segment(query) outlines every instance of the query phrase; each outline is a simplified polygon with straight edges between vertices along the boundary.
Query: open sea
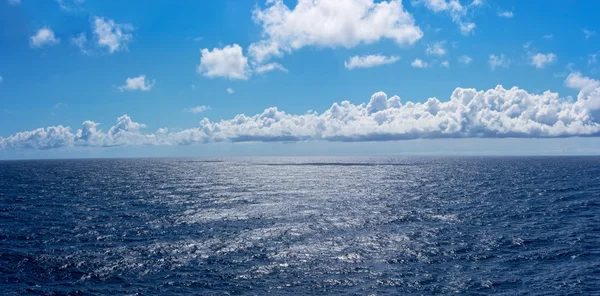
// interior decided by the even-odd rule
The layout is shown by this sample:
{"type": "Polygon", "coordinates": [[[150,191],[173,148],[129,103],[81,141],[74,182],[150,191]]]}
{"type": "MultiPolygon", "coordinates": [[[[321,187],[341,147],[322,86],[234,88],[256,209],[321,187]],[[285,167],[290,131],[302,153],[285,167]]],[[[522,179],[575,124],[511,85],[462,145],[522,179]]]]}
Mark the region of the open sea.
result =
{"type": "Polygon", "coordinates": [[[0,161],[0,295],[318,295],[430,295],[435,294],[496,295],[600,295],[600,157],[275,157],[220,159],[116,159],[0,161]]]}

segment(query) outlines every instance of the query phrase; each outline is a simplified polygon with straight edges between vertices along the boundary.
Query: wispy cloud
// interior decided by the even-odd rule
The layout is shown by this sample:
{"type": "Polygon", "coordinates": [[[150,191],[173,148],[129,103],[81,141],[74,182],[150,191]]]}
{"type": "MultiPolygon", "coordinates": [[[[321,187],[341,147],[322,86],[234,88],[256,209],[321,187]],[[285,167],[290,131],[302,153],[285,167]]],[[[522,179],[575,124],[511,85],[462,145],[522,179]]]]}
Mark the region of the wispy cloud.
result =
{"type": "Polygon", "coordinates": [[[490,54],[489,59],[489,64],[492,71],[493,71],[500,67],[504,68],[508,68],[510,66],[511,60],[508,58],[503,54],[498,55],[492,54],[490,54]]]}
{"type": "Polygon", "coordinates": [[[444,46],[446,42],[445,41],[442,41],[438,42],[431,44],[428,45],[425,52],[429,55],[442,56],[446,54],[447,52],[444,46]]]}
{"type": "Polygon", "coordinates": [[[288,72],[288,70],[280,64],[278,63],[267,63],[269,64],[260,65],[256,67],[255,67],[254,71],[259,74],[261,74],[272,71],[277,70],[283,72],[288,72]]]}
{"type": "Polygon", "coordinates": [[[343,62],[345,67],[350,70],[358,68],[369,68],[389,64],[395,63],[399,60],[399,56],[386,56],[379,54],[375,54],[373,55],[356,56],[350,57],[347,61],[343,62]]]}
{"type": "Polygon", "coordinates": [[[458,61],[463,64],[469,64],[471,63],[473,59],[470,57],[466,55],[465,55],[458,57],[458,61]]]}
{"type": "Polygon", "coordinates": [[[185,109],[186,112],[195,113],[193,114],[198,114],[206,111],[212,109],[208,106],[201,105],[199,106],[194,107],[187,109],[185,109]]]}
{"type": "Polygon", "coordinates": [[[126,51],[128,48],[128,44],[133,37],[131,33],[134,29],[132,25],[128,24],[117,24],[113,20],[100,17],[94,17],[92,20],[92,28],[95,35],[98,46],[106,48],[110,54],[119,51],[126,51]]]}
{"type": "Polygon", "coordinates": [[[581,30],[583,31],[585,38],[586,39],[588,39],[596,35],[596,33],[597,32],[586,29],[581,30]]]}

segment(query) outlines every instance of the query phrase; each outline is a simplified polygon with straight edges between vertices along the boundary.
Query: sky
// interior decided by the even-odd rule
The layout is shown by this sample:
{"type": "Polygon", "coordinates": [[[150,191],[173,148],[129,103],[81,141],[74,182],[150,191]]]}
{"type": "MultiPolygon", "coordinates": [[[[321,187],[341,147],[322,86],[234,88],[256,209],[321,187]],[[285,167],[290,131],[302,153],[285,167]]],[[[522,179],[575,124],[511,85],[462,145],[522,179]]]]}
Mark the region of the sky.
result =
{"type": "Polygon", "coordinates": [[[599,1],[396,0],[198,1],[0,0],[0,159],[139,156],[395,154],[600,154],[600,28],[597,13],[600,9],[599,1]]]}

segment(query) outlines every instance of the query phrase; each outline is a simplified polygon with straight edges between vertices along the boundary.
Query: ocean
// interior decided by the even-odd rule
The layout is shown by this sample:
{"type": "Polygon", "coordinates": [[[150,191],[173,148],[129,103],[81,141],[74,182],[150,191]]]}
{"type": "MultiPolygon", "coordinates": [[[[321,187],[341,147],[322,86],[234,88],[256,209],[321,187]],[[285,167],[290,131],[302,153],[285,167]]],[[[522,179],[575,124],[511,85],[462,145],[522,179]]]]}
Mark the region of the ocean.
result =
{"type": "Polygon", "coordinates": [[[600,157],[261,157],[221,159],[107,159],[0,161],[0,295],[190,295],[431,295],[436,294],[493,295],[600,295],[600,157]]]}

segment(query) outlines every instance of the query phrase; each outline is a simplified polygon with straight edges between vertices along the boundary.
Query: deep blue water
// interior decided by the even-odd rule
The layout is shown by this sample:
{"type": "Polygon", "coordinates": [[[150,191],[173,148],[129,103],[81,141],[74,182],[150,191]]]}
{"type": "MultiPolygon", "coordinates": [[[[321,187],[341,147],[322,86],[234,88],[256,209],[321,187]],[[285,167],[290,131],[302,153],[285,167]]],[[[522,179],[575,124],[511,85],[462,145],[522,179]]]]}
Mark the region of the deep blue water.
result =
{"type": "Polygon", "coordinates": [[[598,294],[600,290],[600,157],[346,157],[338,158],[257,158],[208,161],[193,159],[135,159],[0,161],[0,294],[80,295],[107,294],[141,295],[156,294],[251,295],[272,294],[303,295],[328,294],[348,295],[458,294],[539,295],[598,294]]]}

